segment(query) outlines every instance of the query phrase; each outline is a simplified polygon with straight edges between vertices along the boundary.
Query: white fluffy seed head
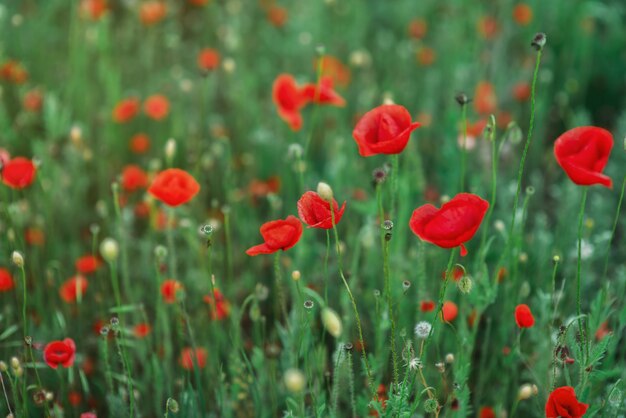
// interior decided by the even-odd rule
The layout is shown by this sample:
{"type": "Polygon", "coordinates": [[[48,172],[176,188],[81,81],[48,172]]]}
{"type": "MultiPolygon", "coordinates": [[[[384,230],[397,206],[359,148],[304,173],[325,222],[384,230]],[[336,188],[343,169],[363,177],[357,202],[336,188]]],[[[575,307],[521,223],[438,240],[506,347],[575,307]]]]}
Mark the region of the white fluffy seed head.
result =
{"type": "Polygon", "coordinates": [[[429,322],[425,321],[421,321],[415,325],[415,333],[418,339],[426,339],[429,335],[431,331],[432,327],[432,326],[429,322]]]}

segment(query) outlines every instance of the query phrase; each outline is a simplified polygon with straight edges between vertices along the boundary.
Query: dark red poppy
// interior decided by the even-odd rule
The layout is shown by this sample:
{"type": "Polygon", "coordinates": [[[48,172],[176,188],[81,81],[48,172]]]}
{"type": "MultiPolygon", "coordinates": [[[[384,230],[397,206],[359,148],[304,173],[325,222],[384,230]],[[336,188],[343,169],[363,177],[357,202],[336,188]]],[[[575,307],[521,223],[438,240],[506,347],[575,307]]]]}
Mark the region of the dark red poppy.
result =
{"type": "Polygon", "coordinates": [[[128,122],[134,118],[138,114],[140,107],[140,103],[138,98],[134,97],[130,97],[122,100],[116,105],[112,112],[112,117],[115,122],[120,123],[124,123],[128,122]]]}
{"type": "Polygon", "coordinates": [[[333,88],[333,79],[327,75],[320,78],[319,85],[312,83],[305,84],[302,89],[302,93],[306,100],[317,104],[326,105],[330,105],[342,107],[346,105],[345,99],[338,94],[333,88]]]}
{"type": "Polygon", "coordinates": [[[353,136],[358,146],[360,155],[365,157],[380,154],[397,154],[402,152],[406,146],[409,140],[411,132],[420,126],[420,122],[411,122],[411,116],[407,109],[402,106],[388,104],[390,105],[382,105],[371,110],[364,115],[358,122],[353,131],[353,136]]]}
{"type": "Polygon", "coordinates": [[[148,177],[145,171],[140,167],[132,164],[125,167],[122,173],[121,180],[121,184],[122,188],[126,191],[131,192],[141,189],[146,188],[148,184],[148,177]]]}
{"type": "Polygon", "coordinates": [[[47,344],[44,349],[43,356],[45,363],[52,368],[55,369],[60,365],[65,368],[69,368],[73,365],[75,357],[76,347],[74,342],[71,338],[67,338],[62,341],[54,341],[47,344]]]}
{"type": "Polygon", "coordinates": [[[458,307],[454,302],[450,301],[447,301],[443,303],[441,314],[443,321],[448,322],[452,322],[458,315],[458,307]]]}
{"type": "Polygon", "coordinates": [[[548,398],[545,408],[546,418],[579,418],[583,417],[587,410],[589,405],[578,401],[576,395],[574,388],[569,386],[562,386],[551,392],[548,398]]]}
{"type": "Polygon", "coordinates": [[[421,302],[420,306],[420,310],[423,312],[430,312],[434,310],[436,306],[435,302],[431,300],[425,300],[421,302]]]}
{"type": "Polygon", "coordinates": [[[173,207],[189,202],[200,190],[200,185],[190,174],[183,170],[175,168],[164,170],[157,175],[153,181],[148,191],[152,195],[166,204],[173,207]]]}
{"type": "Polygon", "coordinates": [[[302,116],[299,111],[305,106],[307,100],[303,93],[302,89],[297,85],[295,79],[290,74],[280,74],[273,83],[272,96],[274,104],[276,105],[279,116],[287,123],[292,130],[297,131],[302,128],[302,116]]]}
{"type": "Polygon", "coordinates": [[[163,119],[168,115],[170,106],[169,101],[165,96],[158,94],[150,96],[144,101],[144,113],[149,117],[154,120],[159,121],[163,119]]]}
{"type": "Polygon", "coordinates": [[[463,244],[472,239],[478,229],[489,207],[489,203],[485,200],[476,195],[468,193],[460,193],[446,203],[439,209],[430,204],[423,205],[415,210],[411,217],[409,225],[413,232],[424,241],[432,243],[443,248],[461,247],[461,256],[467,255],[467,250],[463,244]]]}
{"type": "Polygon", "coordinates": [[[299,219],[290,214],[285,220],[276,220],[265,223],[260,228],[260,232],[265,242],[261,244],[251,247],[245,253],[253,257],[260,254],[269,254],[281,250],[285,251],[293,247],[299,240],[302,234],[303,230],[302,224],[299,219]]]}
{"type": "Polygon", "coordinates": [[[192,370],[196,367],[201,369],[205,367],[208,354],[206,349],[202,348],[196,348],[195,351],[191,348],[187,347],[182,350],[179,362],[182,367],[187,370],[192,370]]]}
{"type": "Polygon", "coordinates": [[[63,283],[60,288],[59,293],[62,300],[67,303],[75,303],[77,300],[79,295],[83,298],[88,286],[88,282],[86,278],[80,275],[77,275],[72,277],[63,283]]]}
{"type": "Polygon", "coordinates": [[[200,51],[197,57],[197,63],[198,67],[201,71],[206,72],[212,71],[218,68],[220,61],[220,53],[216,49],[210,48],[205,48],[200,51]]]}
{"type": "Polygon", "coordinates": [[[82,397],[80,393],[76,391],[70,391],[68,395],[68,400],[71,405],[75,407],[77,407],[82,401],[82,397]]]}
{"type": "Polygon", "coordinates": [[[11,274],[8,270],[4,268],[0,268],[0,292],[6,292],[11,290],[14,286],[14,282],[13,278],[11,274]]]}
{"type": "Polygon", "coordinates": [[[0,174],[2,178],[2,182],[9,187],[15,189],[22,189],[27,187],[34,181],[36,174],[36,168],[31,160],[23,157],[15,157],[4,164],[1,168],[0,174]]]}
{"type": "Polygon", "coordinates": [[[76,260],[75,265],[77,271],[82,274],[90,274],[95,272],[102,265],[102,261],[98,257],[91,255],[85,255],[76,260]]]}
{"type": "Polygon", "coordinates": [[[335,199],[333,199],[333,213],[331,213],[331,207],[329,202],[321,198],[317,192],[309,191],[304,193],[297,203],[297,206],[300,219],[311,228],[330,229],[333,227],[332,218],[334,216],[335,225],[340,221],[345,210],[346,201],[340,209],[335,199]]]}
{"type": "Polygon", "coordinates": [[[167,279],[162,283],[161,288],[161,292],[164,302],[170,304],[176,302],[177,298],[177,294],[180,290],[184,289],[183,285],[178,280],[172,279],[167,279]]]}
{"type": "Polygon", "coordinates": [[[479,413],[479,418],[496,418],[496,416],[495,412],[492,407],[487,406],[481,407],[479,413]]]}
{"type": "Polygon", "coordinates": [[[529,328],[533,326],[535,321],[534,317],[528,305],[524,304],[519,304],[515,309],[515,319],[516,323],[519,328],[529,328]]]}
{"type": "Polygon", "coordinates": [[[612,189],[612,179],[602,173],[608,161],[609,156],[614,143],[612,134],[604,129],[592,126],[584,126],[571,129],[557,138],[554,147],[554,154],[558,163],[565,171],[568,176],[576,185],[590,185],[599,184],[612,189]]]}

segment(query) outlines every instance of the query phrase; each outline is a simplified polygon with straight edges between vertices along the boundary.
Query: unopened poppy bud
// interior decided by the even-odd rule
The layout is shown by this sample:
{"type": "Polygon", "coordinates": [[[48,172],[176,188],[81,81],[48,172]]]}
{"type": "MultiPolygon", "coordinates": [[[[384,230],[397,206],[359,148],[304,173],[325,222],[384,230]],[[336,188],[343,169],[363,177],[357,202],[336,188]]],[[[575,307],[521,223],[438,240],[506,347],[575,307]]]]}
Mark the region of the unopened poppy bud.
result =
{"type": "Polygon", "coordinates": [[[437,400],[433,398],[429,398],[431,399],[427,399],[424,403],[424,408],[425,412],[430,413],[434,413],[438,411],[439,405],[437,400]]]}
{"type": "Polygon", "coordinates": [[[484,132],[485,132],[485,136],[492,142],[495,138],[495,134],[497,125],[496,124],[496,120],[495,115],[491,114],[485,127],[484,132]]]}
{"type": "Polygon", "coordinates": [[[18,378],[23,376],[23,369],[21,366],[15,369],[14,370],[14,375],[18,378]]]}
{"type": "Polygon", "coordinates": [[[285,371],[283,379],[287,390],[293,393],[299,393],[304,389],[305,385],[305,376],[300,370],[296,369],[289,369],[285,371]]]}
{"type": "Polygon", "coordinates": [[[455,359],[455,358],[454,354],[450,353],[448,353],[445,358],[445,362],[449,364],[453,363],[455,359]]]}
{"type": "Polygon", "coordinates": [[[166,404],[167,409],[171,412],[173,413],[177,413],[179,410],[179,405],[177,401],[172,398],[168,398],[166,404]]]}
{"type": "Polygon", "coordinates": [[[464,93],[462,92],[458,94],[455,97],[456,102],[460,105],[463,106],[469,103],[472,100],[464,93]]]}
{"type": "Polygon", "coordinates": [[[342,332],[342,323],[340,318],[337,313],[333,310],[329,308],[325,307],[322,311],[321,316],[323,325],[330,334],[336,338],[340,336],[342,332]]]}
{"type": "Polygon", "coordinates": [[[8,368],[8,367],[5,361],[0,361],[0,372],[7,372],[8,368]]]}
{"type": "Polygon", "coordinates": [[[301,278],[301,274],[299,270],[294,270],[291,275],[293,281],[299,281],[301,278]]]}
{"type": "Polygon", "coordinates": [[[442,195],[440,198],[441,205],[442,204],[444,204],[450,201],[451,199],[449,195],[442,195]]]}
{"type": "Polygon", "coordinates": [[[168,139],[165,145],[165,156],[168,161],[171,161],[174,157],[176,153],[176,143],[175,139],[171,138],[169,139],[168,139]]]}
{"type": "Polygon", "coordinates": [[[383,104],[386,105],[391,105],[395,104],[392,94],[389,92],[385,92],[383,96],[383,104]]]}
{"type": "Polygon", "coordinates": [[[22,366],[18,358],[16,357],[12,357],[10,360],[10,364],[12,368],[13,369],[15,370],[22,366]]]}
{"type": "Polygon", "coordinates": [[[154,254],[157,259],[158,260],[162,260],[166,258],[168,253],[168,251],[166,247],[162,245],[158,245],[155,247],[154,254]]]}
{"type": "Polygon", "coordinates": [[[534,37],[531,43],[531,45],[534,49],[538,51],[542,50],[546,43],[547,39],[546,34],[544,33],[537,33],[534,37]]]}
{"type": "Polygon", "coordinates": [[[553,263],[557,264],[558,263],[560,262],[560,256],[558,255],[554,255],[553,258],[553,263]]]}
{"type": "Polygon", "coordinates": [[[100,245],[100,252],[102,256],[107,262],[111,263],[116,261],[118,257],[119,253],[119,247],[118,242],[111,238],[105,238],[100,245]]]}
{"type": "Polygon", "coordinates": [[[75,125],[71,127],[70,134],[70,138],[71,142],[75,145],[79,145],[82,139],[82,130],[79,126],[75,125]]]}
{"type": "Polygon", "coordinates": [[[332,202],[333,198],[333,191],[331,187],[326,183],[322,182],[319,182],[317,186],[317,192],[320,197],[324,200],[328,202],[332,202]]]}
{"type": "Polygon", "coordinates": [[[255,290],[255,294],[256,298],[260,301],[263,301],[267,299],[269,295],[269,291],[268,287],[260,283],[256,285],[255,290]]]}
{"type": "Polygon", "coordinates": [[[465,294],[467,294],[471,292],[473,286],[473,282],[471,278],[467,275],[463,275],[461,279],[457,282],[457,286],[460,291],[465,294]]]}
{"type": "Polygon", "coordinates": [[[532,386],[529,384],[524,384],[519,388],[518,395],[518,399],[521,400],[525,400],[530,398],[533,394],[532,386]]]}
{"type": "Polygon", "coordinates": [[[11,258],[13,263],[19,268],[22,268],[24,265],[24,259],[23,255],[19,252],[17,251],[13,251],[11,258]]]}

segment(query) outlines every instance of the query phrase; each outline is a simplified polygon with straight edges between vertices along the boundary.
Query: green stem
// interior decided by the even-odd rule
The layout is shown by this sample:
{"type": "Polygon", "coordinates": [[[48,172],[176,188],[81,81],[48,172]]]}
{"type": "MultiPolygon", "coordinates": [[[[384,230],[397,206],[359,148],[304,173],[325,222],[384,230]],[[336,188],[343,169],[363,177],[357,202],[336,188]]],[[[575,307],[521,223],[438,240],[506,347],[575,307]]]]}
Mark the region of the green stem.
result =
{"type": "Polygon", "coordinates": [[[607,270],[608,272],[608,265],[611,247],[615,233],[617,227],[622,204],[625,190],[626,186],[626,177],[625,175],[622,184],[620,196],[617,207],[612,229],[610,238],[608,243],[608,247],[606,253],[603,271],[602,278],[606,278],[607,270]]]}
{"type": "Polygon", "coordinates": [[[491,194],[489,207],[484,220],[479,251],[478,253],[482,260],[484,258],[484,254],[482,254],[486,241],[487,233],[490,224],[490,220],[495,206],[497,193],[497,161],[498,155],[495,137],[495,120],[494,122],[490,133],[491,151],[492,166],[491,177],[491,194]]]}
{"type": "Polygon", "coordinates": [[[464,184],[465,186],[465,177],[466,165],[467,151],[466,147],[467,135],[467,108],[466,104],[462,104],[462,115],[463,137],[461,153],[461,163],[460,186],[460,190],[462,193],[465,189],[464,184]]]}
{"type": "Polygon", "coordinates": [[[578,244],[577,267],[576,279],[577,283],[577,310],[578,322],[580,337],[580,350],[584,360],[580,362],[581,368],[581,377],[584,370],[586,361],[583,349],[587,344],[587,337],[583,329],[583,323],[581,309],[581,269],[582,259],[581,255],[582,251],[582,234],[584,214],[588,189],[586,186],[583,192],[578,222],[578,244]]]}
{"type": "Polygon", "coordinates": [[[324,272],[325,276],[324,291],[324,300],[325,304],[328,304],[328,284],[329,280],[328,269],[328,263],[330,251],[330,232],[327,228],[326,233],[326,252],[324,262],[324,272]]]}
{"type": "Polygon", "coordinates": [[[280,266],[280,253],[278,250],[275,254],[274,260],[275,282],[278,302],[276,305],[276,313],[277,319],[280,314],[279,310],[282,311],[286,326],[288,327],[288,315],[285,298],[282,280],[282,272],[280,266]]]}

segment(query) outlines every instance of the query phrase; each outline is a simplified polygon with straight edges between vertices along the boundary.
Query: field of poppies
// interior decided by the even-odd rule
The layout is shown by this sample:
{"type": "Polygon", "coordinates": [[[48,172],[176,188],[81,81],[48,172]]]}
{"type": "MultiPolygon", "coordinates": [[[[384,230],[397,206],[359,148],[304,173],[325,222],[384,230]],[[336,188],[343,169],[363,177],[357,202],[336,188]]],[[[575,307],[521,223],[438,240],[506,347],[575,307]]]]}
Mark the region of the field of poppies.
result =
{"type": "Polygon", "coordinates": [[[478,0],[310,1],[248,0],[23,0],[0,3],[0,416],[46,418],[377,417],[580,418],[626,416],[626,242],[626,222],[621,212],[626,181],[626,5],[620,0],[478,0]]]}

